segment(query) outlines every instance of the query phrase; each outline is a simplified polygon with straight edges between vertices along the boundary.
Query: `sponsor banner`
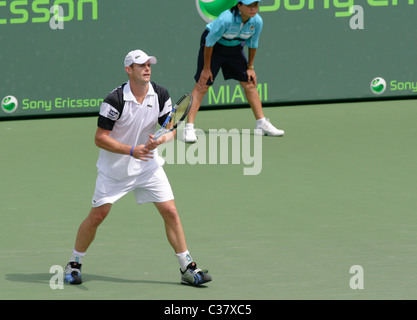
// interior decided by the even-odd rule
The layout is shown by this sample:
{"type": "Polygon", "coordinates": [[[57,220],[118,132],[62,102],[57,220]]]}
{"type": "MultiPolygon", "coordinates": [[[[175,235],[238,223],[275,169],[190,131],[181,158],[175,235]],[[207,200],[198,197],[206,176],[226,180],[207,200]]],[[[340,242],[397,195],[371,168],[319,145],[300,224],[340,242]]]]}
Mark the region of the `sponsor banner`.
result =
{"type": "Polygon", "coordinates": [[[4,113],[24,116],[37,115],[45,116],[63,113],[65,114],[70,113],[91,113],[98,112],[100,106],[104,99],[72,99],[68,97],[66,98],[57,98],[50,100],[35,100],[27,98],[18,99],[17,97],[9,95],[1,99],[1,109],[4,113]]]}
{"type": "MultiPolygon", "coordinates": [[[[2,0],[0,4],[0,63],[1,67],[0,88],[0,119],[21,117],[97,113],[102,100],[114,88],[128,80],[122,63],[126,53],[134,49],[140,49],[157,57],[158,63],[152,66],[152,80],[167,88],[174,100],[193,88],[200,37],[207,23],[235,4],[237,0],[181,0],[175,1],[157,0],[149,1],[125,0],[121,1],[107,0],[2,0]]],[[[417,31],[416,24],[417,0],[263,0],[258,7],[264,23],[255,60],[255,69],[258,80],[258,91],[264,105],[323,101],[417,97],[417,59],[415,59],[417,31]]],[[[202,102],[202,107],[247,105],[243,90],[235,80],[224,81],[221,71],[202,102]]]]}

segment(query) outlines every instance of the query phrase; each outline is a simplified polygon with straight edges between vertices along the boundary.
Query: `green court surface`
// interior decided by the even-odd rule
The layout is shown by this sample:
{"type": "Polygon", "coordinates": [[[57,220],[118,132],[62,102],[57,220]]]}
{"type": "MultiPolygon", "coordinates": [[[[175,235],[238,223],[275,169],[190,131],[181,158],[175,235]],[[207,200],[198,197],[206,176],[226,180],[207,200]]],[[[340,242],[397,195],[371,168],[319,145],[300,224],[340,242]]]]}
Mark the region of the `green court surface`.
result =
{"type": "MultiPolygon", "coordinates": [[[[259,175],[243,175],[244,164],[167,164],[165,169],[171,182],[191,253],[199,266],[210,270],[214,280],[201,288],[180,285],[178,261],[166,239],[163,221],[152,204],[137,206],[132,195],[128,195],[113,206],[111,213],[99,228],[97,236],[84,259],[83,270],[84,284],[55,290],[50,287],[51,267],[57,265],[64,267],[71,253],[78,227],[88,213],[95,184],[98,150],[93,141],[96,125],[96,117],[8,121],[0,122],[1,167],[0,236],[0,299],[74,299],[197,300],[362,299],[417,299],[417,200],[416,170],[417,166],[417,100],[402,100],[281,107],[269,107],[264,109],[271,122],[287,132],[283,138],[262,137],[262,169],[259,175]],[[363,273],[349,272],[352,266],[362,266],[363,273]],[[363,284],[363,289],[350,287],[363,284]]],[[[254,129],[254,119],[250,109],[200,111],[196,125],[208,135],[209,129],[254,129]]],[[[252,134],[249,140],[254,149],[256,139],[252,134]]]]}

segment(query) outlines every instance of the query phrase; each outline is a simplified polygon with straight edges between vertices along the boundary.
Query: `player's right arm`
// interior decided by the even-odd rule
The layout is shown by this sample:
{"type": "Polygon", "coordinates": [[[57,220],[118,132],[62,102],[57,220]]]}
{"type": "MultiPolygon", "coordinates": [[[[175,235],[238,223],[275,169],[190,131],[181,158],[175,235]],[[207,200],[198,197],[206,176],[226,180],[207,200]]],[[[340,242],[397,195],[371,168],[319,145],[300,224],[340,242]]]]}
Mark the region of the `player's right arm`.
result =
{"type": "MultiPolygon", "coordinates": [[[[129,155],[131,154],[132,146],[124,144],[111,137],[110,138],[110,134],[111,130],[107,130],[99,127],[97,127],[95,138],[95,143],[98,147],[110,152],[129,155]]],[[[139,146],[134,146],[132,155],[133,157],[141,160],[146,161],[150,158],[153,158],[153,153],[144,145],[137,145],[139,146]]]]}

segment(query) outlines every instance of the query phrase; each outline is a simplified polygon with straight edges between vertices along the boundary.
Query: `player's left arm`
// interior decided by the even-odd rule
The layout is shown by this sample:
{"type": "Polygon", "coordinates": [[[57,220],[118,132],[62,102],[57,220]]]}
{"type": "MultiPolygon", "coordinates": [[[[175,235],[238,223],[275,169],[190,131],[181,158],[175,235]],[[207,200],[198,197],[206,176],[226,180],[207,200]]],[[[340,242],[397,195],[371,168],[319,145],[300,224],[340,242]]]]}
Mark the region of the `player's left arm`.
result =
{"type": "MultiPolygon", "coordinates": [[[[145,145],[149,150],[153,150],[159,146],[160,144],[169,142],[174,140],[174,139],[176,135],[176,129],[173,129],[175,130],[166,133],[160,137],[156,140],[153,139],[155,135],[149,134],[149,139],[145,145]]],[[[166,128],[170,130],[173,126],[173,120],[171,120],[168,124],[166,128]]]]}
{"type": "Polygon", "coordinates": [[[149,139],[145,145],[147,149],[152,150],[153,150],[159,146],[160,144],[169,142],[174,140],[176,133],[176,129],[173,130],[164,134],[156,140],[153,139],[155,135],[149,134],[149,139]]]}

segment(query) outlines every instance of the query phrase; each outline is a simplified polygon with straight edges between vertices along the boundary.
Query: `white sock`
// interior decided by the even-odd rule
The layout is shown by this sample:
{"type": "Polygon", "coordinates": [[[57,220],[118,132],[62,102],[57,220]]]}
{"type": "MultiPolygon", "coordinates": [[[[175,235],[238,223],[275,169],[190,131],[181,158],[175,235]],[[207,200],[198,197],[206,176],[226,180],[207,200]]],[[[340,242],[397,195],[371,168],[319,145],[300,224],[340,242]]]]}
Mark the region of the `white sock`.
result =
{"type": "Polygon", "coordinates": [[[265,123],[266,122],[266,118],[265,117],[257,120],[256,119],[256,123],[257,125],[261,125],[265,123]]]}
{"type": "Polygon", "coordinates": [[[186,270],[187,267],[189,263],[191,263],[193,260],[188,250],[185,251],[181,253],[176,254],[176,255],[178,259],[179,264],[182,271],[186,270]]]}
{"type": "Polygon", "coordinates": [[[186,123],[185,128],[190,129],[194,129],[194,123],[186,123]]]}
{"type": "Polygon", "coordinates": [[[80,264],[82,264],[82,260],[84,256],[86,253],[79,252],[74,249],[73,249],[71,257],[69,261],[70,262],[76,262],[80,264]]]}

